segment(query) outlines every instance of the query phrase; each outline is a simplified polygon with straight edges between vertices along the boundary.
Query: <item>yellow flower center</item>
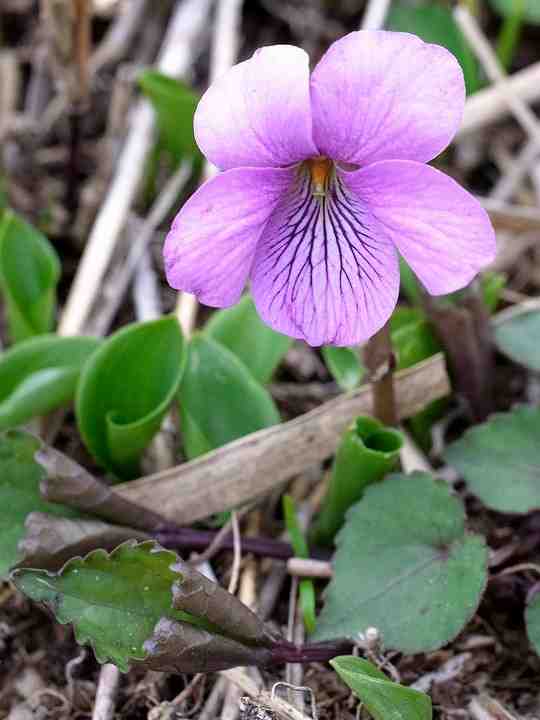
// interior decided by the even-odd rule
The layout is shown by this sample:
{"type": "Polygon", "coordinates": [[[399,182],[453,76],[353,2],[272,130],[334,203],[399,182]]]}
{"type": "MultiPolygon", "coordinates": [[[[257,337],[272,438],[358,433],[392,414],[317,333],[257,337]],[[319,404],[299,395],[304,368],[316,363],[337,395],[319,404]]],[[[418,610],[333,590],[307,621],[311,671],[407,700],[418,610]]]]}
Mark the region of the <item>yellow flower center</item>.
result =
{"type": "Polygon", "coordinates": [[[312,158],[307,161],[308,168],[311,176],[312,186],[312,194],[316,197],[325,197],[333,165],[332,161],[328,158],[323,156],[312,158]]]}

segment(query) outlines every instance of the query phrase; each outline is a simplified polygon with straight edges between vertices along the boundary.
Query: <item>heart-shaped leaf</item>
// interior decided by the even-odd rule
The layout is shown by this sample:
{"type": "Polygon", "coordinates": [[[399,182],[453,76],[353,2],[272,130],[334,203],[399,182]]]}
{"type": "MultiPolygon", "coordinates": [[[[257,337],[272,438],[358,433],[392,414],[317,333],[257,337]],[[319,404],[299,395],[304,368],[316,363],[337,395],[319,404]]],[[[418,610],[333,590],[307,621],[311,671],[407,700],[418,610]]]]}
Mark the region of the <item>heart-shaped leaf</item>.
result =
{"type": "Polygon", "coordinates": [[[137,474],[140,456],[160,427],[162,421],[178,389],[185,364],[185,345],[179,324],[174,317],[170,316],[154,321],[127,326],[108,338],[89,360],[82,371],[76,397],[76,413],[79,430],[87,447],[99,463],[120,477],[127,479],[137,474]]]}
{"type": "Polygon", "coordinates": [[[540,655],[540,593],[537,586],[531,588],[531,592],[527,600],[527,606],[525,612],[525,621],[527,634],[530,644],[538,655],[540,655]]]}
{"type": "Polygon", "coordinates": [[[447,462],[455,467],[462,475],[472,492],[479,497],[486,506],[501,512],[516,513],[525,513],[540,508],[540,409],[528,407],[522,407],[510,412],[493,416],[485,423],[474,427],[467,431],[464,436],[447,448],[444,454],[447,462]]]}
{"type": "Polygon", "coordinates": [[[193,458],[257,430],[279,423],[279,413],[270,395],[254,378],[243,363],[226,347],[202,334],[193,337],[189,344],[188,359],[180,390],[180,407],[184,447],[187,457],[193,458]]]}
{"type": "Polygon", "coordinates": [[[529,308],[525,307],[517,313],[513,307],[511,314],[503,312],[497,317],[497,321],[494,325],[495,340],[499,350],[512,360],[534,371],[540,371],[540,344],[537,340],[540,336],[540,309],[536,306],[529,308]]]}
{"type": "Polygon", "coordinates": [[[413,653],[435,649],[445,644],[457,635],[477,609],[486,581],[487,550],[483,538],[465,533],[465,515],[460,500],[451,494],[447,484],[423,473],[392,475],[380,484],[370,486],[361,501],[350,510],[344,527],[338,535],[333,578],[327,589],[325,606],[318,621],[315,637],[321,640],[344,636],[353,637],[371,627],[376,627],[381,633],[385,647],[413,653]]]}
{"type": "Polygon", "coordinates": [[[10,568],[20,559],[18,544],[25,534],[25,521],[30,512],[39,512],[68,517],[76,517],[77,513],[59,504],[45,502],[40,498],[39,486],[46,473],[34,459],[34,455],[40,446],[39,440],[24,432],[13,430],[6,433],[0,433],[0,577],[5,576],[10,568]]]}
{"type": "Polygon", "coordinates": [[[68,404],[73,399],[82,366],[99,345],[99,339],[88,337],[60,337],[52,335],[47,335],[29,339],[18,344],[0,356],[0,430],[15,426],[26,422],[33,417],[43,415],[61,406],[68,404]]]}
{"type": "Polygon", "coordinates": [[[200,154],[193,132],[193,118],[198,102],[198,97],[188,86],[175,79],[153,70],[145,70],[138,79],[142,92],[148,97],[156,111],[161,144],[174,158],[179,159],[200,154]]]}
{"type": "Polygon", "coordinates": [[[343,390],[347,391],[353,389],[359,385],[366,371],[360,358],[358,350],[353,348],[332,346],[323,346],[321,352],[327,368],[335,380],[343,390]]]}
{"type": "Polygon", "coordinates": [[[266,655],[273,640],[260,620],[236,598],[182,562],[174,552],[165,550],[152,541],[138,543],[128,540],[110,553],[97,549],[85,557],[71,559],[57,574],[41,570],[16,570],[11,577],[18,589],[37,602],[46,603],[62,624],[73,623],[78,643],[91,645],[99,662],[114,662],[124,673],[134,661],[153,669],[174,672],[208,672],[240,664],[251,664],[266,655]]]}
{"type": "Polygon", "coordinates": [[[430,720],[432,716],[432,710],[431,699],[426,694],[391,681],[376,667],[366,660],[352,656],[339,656],[329,662],[342,679],[355,693],[361,700],[375,720],[430,720]]]}
{"type": "Polygon", "coordinates": [[[251,296],[246,295],[235,306],[218,311],[212,315],[205,328],[205,334],[225,346],[238,357],[251,372],[255,379],[262,384],[269,382],[274,372],[292,343],[292,339],[274,331],[260,319],[251,296]]]}
{"type": "Polygon", "coordinates": [[[56,287],[60,273],[60,265],[56,253],[46,238],[34,228],[10,210],[4,210],[0,216],[0,286],[5,296],[10,334],[13,342],[18,342],[27,338],[50,331],[53,325],[56,299],[56,287]]]}

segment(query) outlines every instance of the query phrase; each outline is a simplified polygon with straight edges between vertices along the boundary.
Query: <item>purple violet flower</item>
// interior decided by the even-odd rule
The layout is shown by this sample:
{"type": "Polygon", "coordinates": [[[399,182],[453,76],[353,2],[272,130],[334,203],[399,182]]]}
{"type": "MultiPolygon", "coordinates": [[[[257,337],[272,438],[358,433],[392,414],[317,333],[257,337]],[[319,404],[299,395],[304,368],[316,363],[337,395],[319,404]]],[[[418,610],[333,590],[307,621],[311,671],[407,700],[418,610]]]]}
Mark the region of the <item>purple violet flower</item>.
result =
{"type": "Polygon", "coordinates": [[[311,344],[353,345],[364,342],[383,326],[396,306],[399,290],[398,252],[403,256],[431,295],[446,294],[464,287],[495,257],[495,239],[490,221],[478,202],[452,179],[427,164],[450,143],[460,124],[465,96],[462,71],[453,55],[440,46],[427,44],[410,34],[379,31],[360,31],[349,34],[332,45],[310,75],[308,54],[295,46],[280,45],[258,49],[252,58],[231,68],[209,88],[200,101],[194,119],[196,141],[206,157],[223,171],[208,181],[181,208],[166,239],[164,253],[168,283],[176,289],[194,293],[206,306],[227,307],[238,301],[249,278],[258,313],[273,329],[311,344]]]}

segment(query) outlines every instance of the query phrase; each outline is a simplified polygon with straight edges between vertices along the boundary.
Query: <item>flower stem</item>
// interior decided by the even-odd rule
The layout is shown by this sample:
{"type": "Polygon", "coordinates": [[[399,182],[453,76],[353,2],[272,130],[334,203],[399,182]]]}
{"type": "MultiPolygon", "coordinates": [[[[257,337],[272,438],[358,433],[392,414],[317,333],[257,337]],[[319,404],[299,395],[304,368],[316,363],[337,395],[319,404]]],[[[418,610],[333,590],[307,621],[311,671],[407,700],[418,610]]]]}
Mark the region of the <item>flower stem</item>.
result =
{"type": "Polygon", "coordinates": [[[393,378],[393,370],[395,366],[395,361],[392,349],[389,321],[368,341],[365,349],[364,360],[368,369],[373,389],[373,415],[386,425],[397,425],[398,420],[396,406],[393,378]]]}
{"type": "Polygon", "coordinates": [[[290,642],[285,640],[278,640],[273,646],[271,650],[271,664],[296,663],[302,664],[315,662],[324,663],[339,655],[350,653],[353,645],[352,641],[345,639],[338,639],[338,640],[326,642],[301,645],[297,646],[290,642]]]}
{"type": "MultiPolygon", "coordinates": [[[[159,544],[170,549],[204,551],[211,543],[216,535],[216,531],[200,530],[189,528],[165,528],[152,533],[159,544]]],[[[294,550],[289,543],[270,538],[249,536],[242,538],[242,550],[255,555],[276,559],[287,560],[295,556],[294,550]]],[[[325,560],[330,558],[331,553],[323,548],[311,548],[312,557],[325,560]]],[[[234,546],[232,534],[230,533],[224,537],[220,546],[220,550],[232,550],[234,546]]]]}

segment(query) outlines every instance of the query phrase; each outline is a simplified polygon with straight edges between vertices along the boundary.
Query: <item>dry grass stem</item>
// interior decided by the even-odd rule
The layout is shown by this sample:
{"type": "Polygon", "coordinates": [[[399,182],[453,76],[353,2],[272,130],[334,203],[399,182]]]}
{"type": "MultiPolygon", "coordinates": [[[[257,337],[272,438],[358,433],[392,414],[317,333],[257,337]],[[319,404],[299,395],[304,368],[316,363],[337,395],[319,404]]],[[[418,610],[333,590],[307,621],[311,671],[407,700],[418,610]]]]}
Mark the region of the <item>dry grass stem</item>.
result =
{"type": "MultiPolygon", "coordinates": [[[[193,461],[141,479],[117,485],[115,489],[119,496],[132,500],[181,524],[190,523],[216,512],[232,508],[263,495],[288,479],[332,455],[345,429],[355,416],[372,412],[373,403],[371,386],[364,386],[352,392],[344,394],[293,420],[246,436],[193,461]]],[[[399,419],[411,416],[434,400],[448,395],[450,387],[443,356],[439,354],[422,363],[395,375],[396,400],[399,419]]]]}

